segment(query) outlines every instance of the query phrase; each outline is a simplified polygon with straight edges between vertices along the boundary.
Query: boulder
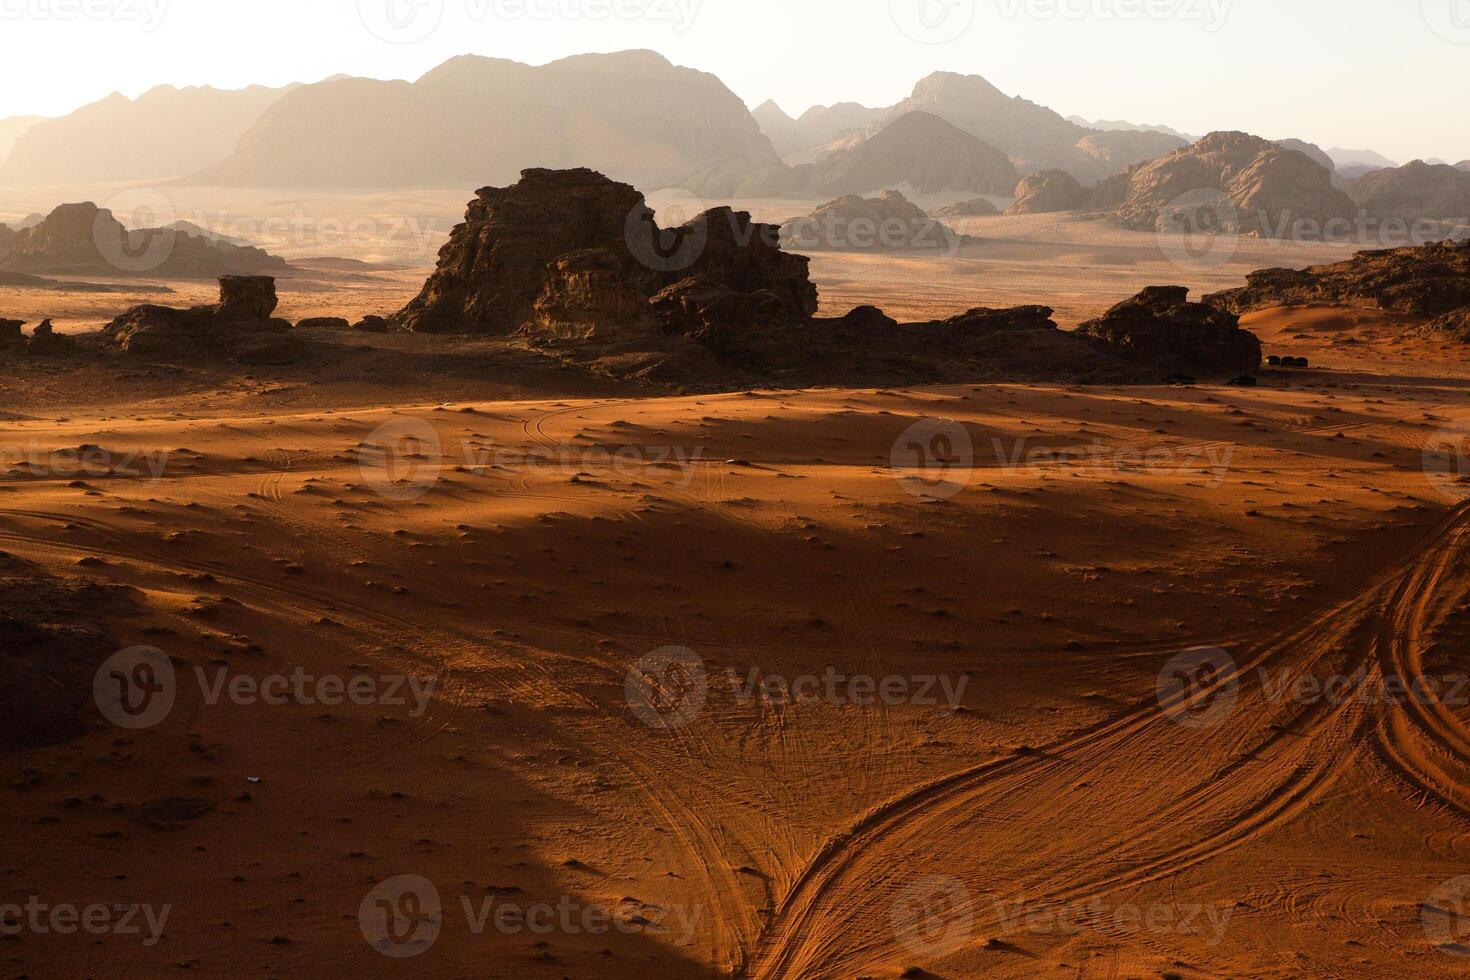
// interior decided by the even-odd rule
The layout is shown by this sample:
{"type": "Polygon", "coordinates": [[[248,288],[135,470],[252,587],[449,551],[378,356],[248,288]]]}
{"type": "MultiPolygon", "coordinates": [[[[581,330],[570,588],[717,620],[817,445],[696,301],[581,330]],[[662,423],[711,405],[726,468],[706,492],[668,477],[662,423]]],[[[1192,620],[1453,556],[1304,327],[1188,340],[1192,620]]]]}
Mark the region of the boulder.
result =
{"type": "Polygon", "coordinates": [[[1049,170],[1024,177],[1015,190],[1016,202],[1008,209],[1007,214],[1021,214],[1065,212],[1082,210],[1086,206],[1087,194],[1080,182],[1068,172],[1061,170],[1049,170]]]}
{"type": "Polygon", "coordinates": [[[1160,371],[1207,375],[1241,374],[1256,371],[1261,365],[1261,343],[1253,334],[1240,328],[1238,316],[1208,304],[1188,302],[1188,288],[1179,286],[1152,286],[1109,310],[1103,317],[1080,325],[1077,333],[1105,350],[1135,362],[1144,363],[1160,371]]]}
{"type": "Polygon", "coordinates": [[[806,251],[882,252],[889,251],[917,251],[953,253],[970,240],[929,216],[898,191],[889,190],[872,199],[849,195],[824,204],[808,216],[788,222],[782,230],[781,243],[788,248],[806,251]]]}
{"type": "Polygon", "coordinates": [[[45,319],[33,331],[28,346],[32,352],[47,354],[55,354],[66,353],[76,348],[76,342],[74,338],[62,335],[56,333],[51,319],[45,319]]]}
{"type": "Polygon", "coordinates": [[[375,315],[367,315],[352,326],[352,330],[365,333],[386,334],[393,328],[393,322],[387,318],[375,315]]]}
{"type": "Polygon", "coordinates": [[[987,198],[976,198],[944,207],[932,212],[933,216],[937,218],[952,217],[979,217],[996,216],[1002,212],[987,198]]]}
{"type": "Polygon", "coordinates": [[[344,331],[351,329],[351,325],[347,319],[335,317],[317,317],[303,319],[296,324],[296,329],[303,330],[318,329],[344,331]]]}
{"type": "Polygon", "coordinates": [[[23,342],[22,328],[25,321],[8,319],[0,319],[0,347],[23,342]]]}

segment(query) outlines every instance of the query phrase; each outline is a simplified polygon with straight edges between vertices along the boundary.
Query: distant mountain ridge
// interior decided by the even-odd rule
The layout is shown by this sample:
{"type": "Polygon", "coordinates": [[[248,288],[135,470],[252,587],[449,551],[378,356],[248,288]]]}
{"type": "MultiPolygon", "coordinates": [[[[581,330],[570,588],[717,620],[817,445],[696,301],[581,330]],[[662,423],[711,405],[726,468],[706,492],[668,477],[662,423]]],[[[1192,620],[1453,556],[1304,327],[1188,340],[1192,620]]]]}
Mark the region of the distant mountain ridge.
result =
{"type": "Polygon", "coordinates": [[[375,187],[470,186],[513,182],[524,168],[588,167],[648,187],[673,186],[688,173],[726,161],[739,159],[749,171],[780,164],[779,157],[746,107],[716,76],[675,65],[650,50],[582,55],[535,67],[518,62],[467,55],[452,59],[413,82],[346,79],[302,87],[272,105],[229,156],[191,175],[190,183],[235,186],[375,187]]]}
{"type": "Polygon", "coordinates": [[[230,91],[204,87],[178,88],[160,85],[133,100],[116,93],[61,118],[39,122],[23,129],[0,165],[0,186],[33,186],[169,179],[183,176],[225,157],[266,109],[297,86],[271,89],[259,86],[230,91]]]}

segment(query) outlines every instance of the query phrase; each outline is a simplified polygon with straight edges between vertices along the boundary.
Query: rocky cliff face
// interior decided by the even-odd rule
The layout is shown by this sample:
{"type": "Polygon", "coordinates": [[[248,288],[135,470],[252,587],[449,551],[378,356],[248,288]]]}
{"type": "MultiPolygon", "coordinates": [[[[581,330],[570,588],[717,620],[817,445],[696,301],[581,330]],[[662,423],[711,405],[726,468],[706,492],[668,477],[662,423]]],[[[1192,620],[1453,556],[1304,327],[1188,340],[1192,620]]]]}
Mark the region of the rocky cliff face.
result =
{"type": "Polygon", "coordinates": [[[241,140],[234,154],[192,178],[195,183],[235,186],[337,186],[356,187],[475,186],[513,182],[523,168],[589,167],[649,187],[683,186],[687,175],[740,159],[740,167],[720,170],[728,180],[781,162],[744,104],[713,75],[673,65],[652,51],[631,51],[614,54],[577,56],[537,67],[504,60],[467,56],[452,59],[414,82],[343,79],[306,86],[279,100],[241,140]]]}
{"type": "Polygon", "coordinates": [[[172,228],[128,230],[108,211],[88,202],[58,206],[44,221],[22,232],[0,233],[0,270],[27,273],[77,274],[116,277],[143,275],[161,278],[217,278],[221,276],[284,273],[291,271],[286,262],[257,248],[197,237],[172,228]]]}
{"type": "Polygon", "coordinates": [[[726,208],[712,210],[679,229],[660,229],[639,191],[586,169],[557,171],[528,169],[512,187],[482,189],[441,253],[438,266],[421,293],[396,318],[403,327],[418,332],[529,333],[585,337],[597,333],[687,332],[701,326],[698,311],[682,321],[668,301],[655,308],[652,299],[677,285],[686,293],[757,294],[775,304],[767,310],[779,319],[805,318],[816,310],[816,290],[807,277],[807,259],[780,252],[775,228],[752,222],[749,215],[726,208]]]}
{"type": "Polygon", "coordinates": [[[1249,373],[1261,367],[1261,343],[1253,334],[1240,328],[1237,315],[1208,304],[1187,302],[1188,288],[1156,285],[1112,308],[1102,317],[1079,326],[1077,333],[1115,355],[1161,369],[1187,374],[1223,375],[1249,373]]]}
{"type": "Polygon", "coordinates": [[[1269,269],[1250,274],[1247,287],[1206,296],[1207,303],[1237,313],[1289,305],[1331,305],[1381,309],[1436,320],[1463,322],[1465,312],[1470,309],[1470,240],[1384,250],[1360,252],[1348,261],[1301,270],[1269,269]]]}
{"type": "Polygon", "coordinates": [[[1374,220],[1431,221],[1470,221],[1470,173],[1453,167],[1414,161],[1402,167],[1375,171],[1361,177],[1348,188],[1349,197],[1374,220]]]}
{"type": "Polygon", "coordinates": [[[1118,212],[1126,225],[1145,230],[1171,231],[1182,206],[1214,199],[1223,206],[1214,210],[1223,230],[1268,237],[1319,238],[1330,223],[1344,222],[1349,230],[1357,211],[1353,202],[1333,185],[1332,174],[1305,155],[1246,133],[1213,133],[1192,146],[1132,170],[1128,192],[1118,212]]]}

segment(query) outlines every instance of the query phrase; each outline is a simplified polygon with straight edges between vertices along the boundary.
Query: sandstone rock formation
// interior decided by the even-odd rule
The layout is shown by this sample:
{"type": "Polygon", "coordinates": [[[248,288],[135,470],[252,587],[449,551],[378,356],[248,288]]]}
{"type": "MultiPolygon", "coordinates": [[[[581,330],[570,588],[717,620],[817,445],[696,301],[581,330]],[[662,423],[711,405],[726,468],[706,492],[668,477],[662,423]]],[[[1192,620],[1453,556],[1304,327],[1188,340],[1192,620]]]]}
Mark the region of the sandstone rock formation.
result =
{"type": "Polygon", "coordinates": [[[201,306],[183,310],[153,305],[135,306],[104,327],[103,334],[109,344],[131,354],[153,357],[230,357],[242,363],[259,364],[283,363],[293,358],[289,321],[271,318],[277,304],[273,278],[267,277],[221,277],[220,303],[212,306],[201,306]]]}
{"type": "Polygon", "coordinates": [[[996,216],[1002,212],[987,198],[977,198],[960,202],[940,208],[931,213],[935,218],[957,217],[981,217],[996,216]]]}
{"type": "Polygon", "coordinates": [[[1431,328],[1453,331],[1470,307],[1470,240],[1361,252],[1348,261],[1301,270],[1269,269],[1250,274],[1246,287],[1206,296],[1206,302],[1237,314],[1273,307],[1297,305],[1344,306],[1386,310],[1432,320],[1431,328]]]}
{"type": "Polygon", "coordinates": [[[1350,185],[1348,195],[1374,220],[1429,221],[1470,221],[1470,173],[1445,165],[1430,165],[1420,161],[1414,161],[1400,168],[1378,170],[1363,176],[1350,185]]]}
{"type": "Polygon", "coordinates": [[[1103,317],[1082,324],[1076,333],[1112,353],[1163,370],[1191,375],[1236,375],[1257,370],[1261,363],[1261,343],[1253,334],[1240,328],[1238,316],[1212,305],[1188,302],[1188,288],[1173,286],[1153,286],[1109,310],[1103,317]]]}
{"type": "Polygon", "coordinates": [[[1196,144],[1134,169],[1129,176],[1129,191],[1118,212],[1125,225],[1144,230],[1175,231],[1185,210],[1208,206],[1219,230],[1276,238],[1319,238],[1334,224],[1350,230],[1357,210],[1352,200],[1333,186],[1331,173],[1305,155],[1242,132],[1211,133],[1196,144]]]}
{"type": "Polygon", "coordinates": [[[923,251],[952,254],[968,240],[928,215],[897,191],[885,191],[875,198],[848,195],[823,205],[806,217],[792,220],[783,227],[781,241],[786,247],[802,251],[923,251]]]}
{"type": "Polygon", "coordinates": [[[1016,168],[1005,154],[982,140],[929,113],[916,111],[897,117],[880,130],[850,148],[837,150],[815,163],[794,168],[790,177],[792,194],[817,198],[866,193],[907,184],[922,194],[952,191],[1000,195],[1010,194],[1018,178],[1016,168]]]}
{"type": "Polygon", "coordinates": [[[320,329],[344,331],[351,329],[351,324],[347,319],[336,317],[316,317],[303,319],[295,325],[298,330],[320,329]]]}
{"type": "MultiPolygon", "coordinates": [[[[467,332],[505,335],[520,330],[556,336],[585,335],[613,328],[646,332],[671,315],[667,296],[658,312],[650,301],[676,284],[687,294],[717,291],[775,301],[774,311],[784,318],[805,318],[816,309],[816,292],[806,276],[807,259],[782,253],[776,243],[777,229],[752,222],[749,215],[724,208],[712,210],[679,229],[660,230],[639,191],[587,169],[560,171],[536,169],[524,172],[520,182],[508,188],[483,188],[469,206],[465,222],[455,228],[422,292],[395,319],[405,328],[419,332],[467,332]]],[[[661,327],[675,333],[692,327],[694,321],[661,327]]]]}
{"type": "MultiPolygon", "coordinates": [[[[650,187],[685,186],[685,176],[710,168],[728,182],[781,161],[743,102],[713,75],[674,65],[651,50],[575,56],[539,66],[476,56],[455,57],[413,82],[349,78],[303,86],[280,98],[240,140],[233,153],[191,177],[193,183],[232,186],[372,187],[477,186],[512,182],[524,167],[589,167],[650,187]],[[717,167],[730,160],[743,160],[739,167],[717,167]]],[[[707,187],[690,189],[709,196],[730,192],[711,181],[707,187]]]]}
{"type": "Polygon", "coordinates": [[[1079,211],[1086,206],[1087,194],[1082,185],[1068,172],[1061,170],[1049,170],[1029,175],[1022,180],[1015,190],[1016,202],[1008,209],[1007,214],[1022,214],[1079,211]]]}
{"type": "Polygon", "coordinates": [[[171,229],[127,229],[108,211],[89,202],[58,206],[43,222],[23,231],[0,235],[0,270],[22,273],[82,274],[109,277],[151,276],[159,278],[206,279],[229,275],[258,275],[290,272],[290,265],[258,248],[210,241],[171,229]]]}

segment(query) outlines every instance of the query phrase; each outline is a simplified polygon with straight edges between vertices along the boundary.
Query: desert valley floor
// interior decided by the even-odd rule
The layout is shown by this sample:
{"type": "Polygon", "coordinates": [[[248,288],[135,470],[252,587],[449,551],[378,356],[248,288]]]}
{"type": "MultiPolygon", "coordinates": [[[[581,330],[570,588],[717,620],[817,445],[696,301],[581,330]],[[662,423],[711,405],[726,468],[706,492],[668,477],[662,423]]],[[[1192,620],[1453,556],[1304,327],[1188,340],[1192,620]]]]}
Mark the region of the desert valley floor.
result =
{"type": "MultiPolygon", "coordinates": [[[[27,756],[0,786],[0,905],[30,897],[172,906],[161,940],[32,933],[0,940],[5,975],[583,977],[1398,977],[1470,975],[1462,910],[1470,869],[1470,703],[1449,691],[1466,669],[1470,575],[1470,488],[1455,477],[1470,418],[1470,374],[1462,346],[1407,338],[1388,316],[1358,311],[1294,308],[1247,316],[1269,353],[1310,356],[1310,370],[1264,370],[1259,388],[1000,385],[651,396],[559,370],[531,354],[495,369],[434,353],[421,338],[350,336],[353,357],[317,376],[289,366],[221,377],[206,367],[0,370],[0,577],[25,562],[61,579],[119,586],[93,612],[121,642],[163,649],[183,681],[168,719],[136,734],[105,729],[27,756]],[[197,677],[291,675],[408,676],[433,687],[426,706],[213,703],[197,677]],[[378,887],[408,874],[429,881],[441,901],[432,949],[399,961],[368,944],[359,912],[378,887]],[[684,725],[653,725],[629,693],[630,667],[669,647],[691,651],[707,668],[707,697],[684,725]],[[934,681],[929,705],[751,697],[741,684],[828,675],[934,681]],[[385,424],[427,426],[444,450],[418,495],[384,494],[362,454],[385,424]],[[973,439],[975,468],[952,471],[943,493],[891,461],[906,429],[931,418],[960,423],[973,439]],[[1160,696],[1161,669],[1199,647],[1222,650],[1237,668],[1182,696],[1160,696]],[[619,928],[496,926],[494,907],[607,909],[619,928]],[[1384,678],[1447,680],[1443,698],[1383,697],[1384,678]]],[[[1187,273],[1162,259],[1152,236],[1125,237],[1076,218],[976,219],[979,253],[945,261],[820,255],[812,266],[827,310],[873,301],[896,315],[939,316],[979,304],[1047,303],[1068,327],[1155,281],[1229,287],[1251,268],[1337,258],[1261,242],[1218,269],[1187,273]]],[[[284,316],[388,312],[418,289],[424,263],[369,246],[349,258],[406,265],[282,286],[284,316]]],[[[92,329],[144,295],[1,290],[9,315],[92,329]]],[[[171,283],[180,300],[203,302],[214,286],[171,283]]]]}

